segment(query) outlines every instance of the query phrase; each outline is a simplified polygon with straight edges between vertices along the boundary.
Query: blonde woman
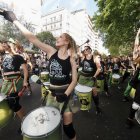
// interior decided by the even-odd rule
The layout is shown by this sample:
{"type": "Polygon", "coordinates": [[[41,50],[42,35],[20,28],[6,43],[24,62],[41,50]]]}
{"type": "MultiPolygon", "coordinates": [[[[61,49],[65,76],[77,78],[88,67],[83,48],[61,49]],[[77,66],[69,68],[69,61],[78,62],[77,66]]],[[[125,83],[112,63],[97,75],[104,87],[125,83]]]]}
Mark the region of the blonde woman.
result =
{"type": "Polygon", "coordinates": [[[63,115],[63,120],[64,124],[63,126],[65,134],[72,140],[76,140],[76,135],[75,131],[73,127],[72,120],[72,113],[70,110],[68,102],[69,98],[69,97],[77,83],[77,74],[76,63],[74,57],[74,52],[76,44],[72,37],[68,34],[67,33],[63,33],[60,37],[59,36],[56,42],[56,48],[58,48],[58,50],[57,50],[49,45],[42,42],[35,36],[22,25],[16,18],[16,17],[13,12],[9,11],[5,11],[1,14],[3,14],[4,18],[8,20],[14,24],[30,42],[34,44],[34,45],[42,50],[47,53],[49,64],[50,81],[52,89],[54,89],[54,91],[56,91],[55,87],[62,87],[61,93],[57,94],[57,92],[54,93],[55,98],[51,95],[48,97],[50,105],[53,105],[53,102],[63,103],[65,102],[66,103],[67,101],[67,105],[65,108],[63,115]],[[56,101],[50,99],[56,98],[56,101]],[[70,77],[70,72],[73,75],[71,76],[70,77]],[[70,50],[70,53],[68,53],[68,50],[70,50]]]}

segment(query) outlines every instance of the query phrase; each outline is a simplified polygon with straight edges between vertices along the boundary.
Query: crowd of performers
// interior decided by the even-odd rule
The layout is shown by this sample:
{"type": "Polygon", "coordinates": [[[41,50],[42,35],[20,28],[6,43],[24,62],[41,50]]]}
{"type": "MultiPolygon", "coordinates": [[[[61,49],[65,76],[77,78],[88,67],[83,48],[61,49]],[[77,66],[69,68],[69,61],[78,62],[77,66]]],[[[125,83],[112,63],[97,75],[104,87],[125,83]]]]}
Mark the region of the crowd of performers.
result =
{"type": "Polygon", "coordinates": [[[31,57],[25,53],[23,48],[18,41],[9,40],[7,41],[2,41],[0,45],[1,57],[1,65],[3,81],[1,88],[1,93],[14,98],[14,101],[9,99],[9,106],[19,117],[22,120],[25,115],[21,105],[20,106],[18,93],[23,87],[27,87],[31,91],[29,83],[29,75],[28,71],[32,71],[32,73],[39,74],[41,69],[45,70],[45,67],[49,72],[50,85],[50,89],[53,94],[50,93],[48,94],[47,103],[48,106],[54,106],[54,101],[56,107],[59,107],[61,103],[64,103],[64,106],[62,114],[63,118],[63,129],[68,138],[72,140],[76,140],[76,132],[73,126],[73,114],[69,105],[70,94],[71,95],[75,87],[78,83],[82,85],[87,86],[92,88],[92,96],[95,106],[96,110],[96,114],[102,114],[102,109],[100,106],[100,102],[98,94],[98,89],[102,87],[105,94],[109,97],[111,97],[110,88],[116,79],[113,75],[116,74],[119,78],[117,76],[117,88],[121,88],[122,83],[129,77],[129,81],[125,91],[122,98],[122,101],[129,101],[129,94],[132,88],[136,89],[135,90],[135,94],[131,109],[126,124],[130,128],[132,128],[134,123],[133,122],[135,114],[139,107],[140,103],[140,86],[139,65],[140,61],[139,52],[139,40],[140,30],[138,31],[136,36],[134,50],[133,54],[126,56],[114,57],[110,56],[106,57],[102,57],[96,50],[94,53],[89,45],[85,45],[83,49],[77,47],[75,42],[73,38],[68,34],[64,33],[57,39],[56,44],[56,48],[42,42],[34,35],[21,24],[17,19],[14,13],[10,11],[5,11],[0,14],[4,16],[5,19],[13,23],[22,33],[27,39],[37,47],[47,54],[45,61],[49,62],[42,68],[40,57],[39,55],[36,60],[31,57]],[[103,83],[98,84],[97,81],[103,81],[103,83]],[[30,69],[28,70],[27,63],[30,69]]]}

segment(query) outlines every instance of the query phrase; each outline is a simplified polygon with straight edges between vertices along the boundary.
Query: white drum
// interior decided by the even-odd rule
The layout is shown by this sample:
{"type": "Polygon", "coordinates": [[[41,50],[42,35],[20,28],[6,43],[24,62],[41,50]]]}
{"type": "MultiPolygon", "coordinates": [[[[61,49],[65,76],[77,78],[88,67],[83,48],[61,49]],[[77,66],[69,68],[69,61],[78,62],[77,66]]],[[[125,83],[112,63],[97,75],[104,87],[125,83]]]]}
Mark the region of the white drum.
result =
{"type": "Polygon", "coordinates": [[[14,115],[14,113],[10,108],[7,101],[6,100],[6,96],[2,94],[0,94],[0,129],[6,126],[10,121],[13,117],[14,115]]]}
{"type": "Polygon", "coordinates": [[[89,110],[91,108],[92,94],[92,89],[93,88],[82,85],[78,84],[75,88],[75,92],[77,95],[81,104],[81,108],[79,109],[84,110],[89,110]]]}
{"type": "Polygon", "coordinates": [[[61,116],[59,110],[53,107],[49,107],[43,106],[45,107],[41,107],[34,110],[25,117],[22,123],[21,129],[23,134],[23,140],[56,140],[62,140],[61,127],[60,123],[61,121],[61,116]]]}
{"type": "Polygon", "coordinates": [[[118,74],[113,74],[112,77],[112,83],[114,84],[118,84],[120,79],[120,75],[118,74]]]}

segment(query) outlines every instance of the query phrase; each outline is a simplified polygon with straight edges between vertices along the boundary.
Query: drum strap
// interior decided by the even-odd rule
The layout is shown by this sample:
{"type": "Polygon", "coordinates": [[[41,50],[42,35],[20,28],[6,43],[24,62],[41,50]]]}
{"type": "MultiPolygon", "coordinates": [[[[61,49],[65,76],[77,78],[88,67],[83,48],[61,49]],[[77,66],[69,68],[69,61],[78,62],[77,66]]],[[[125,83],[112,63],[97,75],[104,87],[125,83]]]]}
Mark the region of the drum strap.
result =
{"type": "Polygon", "coordinates": [[[70,95],[66,101],[65,101],[63,106],[61,110],[61,115],[63,115],[66,108],[70,99],[70,95]]]}
{"type": "Polygon", "coordinates": [[[8,95],[10,95],[13,89],[15,93],[16,91],[17,93],[17,89],[16,85],[20,79],[21,77],[21,75],[19,75],[14,78],[7,77],[6,80],[7,80],[12,83],[11,84],[11,85],[8,91],[8,95]]]}
{"type": "Polygon", "coordinates": [[[89,77],[93,76],[93,74],[85,73],[81,71],[80,73],[82,76],[89,77]]]}

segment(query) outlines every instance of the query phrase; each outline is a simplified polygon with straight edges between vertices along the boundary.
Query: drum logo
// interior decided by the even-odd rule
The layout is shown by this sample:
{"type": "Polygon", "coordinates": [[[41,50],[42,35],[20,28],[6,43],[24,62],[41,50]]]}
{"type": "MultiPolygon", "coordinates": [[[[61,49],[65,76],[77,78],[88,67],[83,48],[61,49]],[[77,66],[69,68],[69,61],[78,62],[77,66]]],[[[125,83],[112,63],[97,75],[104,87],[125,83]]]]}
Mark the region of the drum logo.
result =
{"type": "Polygon", "coordinates": [[[88,109],[90,104],[89,97],[85,97],[87,96],[83,97],[85,96],[79,96],[79,100],[81,104],[82,109],[88,109]]]}

